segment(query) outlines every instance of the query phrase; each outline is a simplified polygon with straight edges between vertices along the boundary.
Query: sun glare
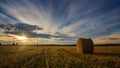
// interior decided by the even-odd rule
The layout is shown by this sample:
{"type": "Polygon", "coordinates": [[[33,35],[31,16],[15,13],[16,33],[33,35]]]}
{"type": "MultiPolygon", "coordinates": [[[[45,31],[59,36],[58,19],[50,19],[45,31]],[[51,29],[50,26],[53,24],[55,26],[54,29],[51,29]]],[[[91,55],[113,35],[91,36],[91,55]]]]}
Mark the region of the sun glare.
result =
{"type": "Polygon", "coordinates": [[[23,36],[19,36],[17,37],[19,41],[20,39],[22,41],[27,39],[27,37],[23,36]]]}

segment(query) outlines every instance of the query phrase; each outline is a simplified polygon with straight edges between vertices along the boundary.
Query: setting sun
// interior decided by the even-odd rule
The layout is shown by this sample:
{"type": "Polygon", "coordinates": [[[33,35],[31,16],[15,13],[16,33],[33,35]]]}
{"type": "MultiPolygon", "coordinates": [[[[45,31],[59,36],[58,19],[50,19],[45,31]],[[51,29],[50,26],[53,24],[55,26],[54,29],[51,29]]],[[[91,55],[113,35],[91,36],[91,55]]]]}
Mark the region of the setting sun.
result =
{"type": "Polygon", "coordinates": [[[23,36],[19,36],[17,37],[19,41],[20,39],[22,41],[27,39],[27,37],[23,36]]]}

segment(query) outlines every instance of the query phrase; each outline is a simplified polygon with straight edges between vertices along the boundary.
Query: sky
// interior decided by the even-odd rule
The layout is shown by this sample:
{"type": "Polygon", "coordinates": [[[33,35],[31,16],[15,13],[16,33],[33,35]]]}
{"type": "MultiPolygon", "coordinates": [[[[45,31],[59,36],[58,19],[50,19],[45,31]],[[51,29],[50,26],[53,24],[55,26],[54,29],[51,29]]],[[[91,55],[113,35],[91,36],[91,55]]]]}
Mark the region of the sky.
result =
{"type": "Polygon", "coordinates": [[[22,43],[29,43],[33,44],[36,43],[36,39],[39,44],[75,44],[78,38],[90,38],[93,40],[94,44],[120,44],[120,0],[0,0],[0,41],[5,43],[14,42],[17,36],[26,36],[28,39],[25,41],[27,42],[23,41],[17,40],[17,42],[22,43]]]}

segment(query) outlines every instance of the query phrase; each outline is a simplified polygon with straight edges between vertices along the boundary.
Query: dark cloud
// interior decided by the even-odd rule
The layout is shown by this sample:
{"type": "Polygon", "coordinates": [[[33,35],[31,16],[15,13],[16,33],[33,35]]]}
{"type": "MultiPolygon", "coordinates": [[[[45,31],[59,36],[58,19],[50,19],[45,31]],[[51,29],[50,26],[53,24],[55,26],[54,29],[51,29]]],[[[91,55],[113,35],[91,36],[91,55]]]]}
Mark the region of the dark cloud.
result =
{"type": "Polygon", "coordinates": [[[39,27],[36,25],[30,25],[21,23],[17,23],[15,26],[15,28],[16,26],[19,31],[22,30],[27,31],[31,30],[29,31],[38,30],[43,30],[43,28],[39,27]]]}
{"type": "Polygon", "coordinates": [[[39,38],[37,37],[46,38],[51,38],[53,36],[49,34],[42,34],[38,33],[40,34],[33,32],[25,32],[27,33],[23,33],[25,34],[29,37],[34,38],[39,38]]]}
{"type": "Polygon", "coordinates": [[[55,32],[55,36],[53,37],[62,37],[60,38],[64,37],[64,38],[68,36],[68,35],[58,32],[55,32]]]}
{"type": "Polygon", "coordinates": [[[120,38],[101,38],[101,40],[120,40],[120,38]]]}
{"type": "Polygon", "coordinates": [[[120,40],[120,38],[107,38],[110,40],[120,40]]]}
{"type": "Polygon", "coordinates": [[[25,34],[29,36],[30,37],[39,37],[37,36],[43,37],[47,37],[47,38],[51,35],[43,34],[38,34],[32,31],[37,30],[43,30],[43,28],[39,27],[36,25],[32,25],[21,23],[12,24],[8,23],[10,24],[0,24],[0,29],[3,29],[5,34],[9,34],[20,35],[25,34]]]}
{"type": "Polygon", "coordinates": [[[72,40],[72,42],[75,38],[76,40],[76,37],[72,37],[67,35],[68,34],[59,33],[61,32],[56,32],[54,36],[52,37],[59,38],[59,40],[72,40]]]}
{"type": "Polygon", "coordinates": [[[43,30],[43,28],[39,27],[36,25],[31,25],[23,23],[9,24],[11,23],[7,24],[0,24],[0,29],[4,29],[4,33],[7,34],[19,35],[23,35],[23,34],[30,38],[35,38],[39,37],[44,38],[51,38],[52,37],[57,38],[61,38],[61,40],[69,39],[73,38],[65,34],[59,32],[55,32],[55,34],[53,35],[49,34],[45,34],[41,33],[43,34],[34,32],[32,31],[37,30],[43,30]]]}
{"type": "Polygon", "coordinates": [[[52,37],[61,38],[73,38],[71,37],[66,34],[61,33],[59,32],[55,32],[55,35],[52,37]]]}
{"type": "Polygon", "coordinates": [[[35,30],[43,30],[43,28],[39,27],[36,25],[31,25],[23,23],[9,24],[11,23],[7,24],[0,24],[0,29],[4,29],[4,33],[7,34],[20,35],[24,34],[25,35],[29,37],[35,38],[39,37],[44,38],[49,38],[53,37],[60,38],[68,38],[67,35],[63,34],[59,32],[57,32],[56,31],[55,36],[50,34],[44,34],[33,32],[35,30]]]}
{"type": "Polygon", "coordinates": [[[10,24],[0,24],[0,29],[3,29],[8,32],[15,32],[28,31],[39,30],[43,30],[43,28],[39,27],[36,25],[32,25],[21,23],[12,24],[8,23],[10,24]]]}
{"type": "Polygon", "coordinates": [[[77,41],[75,39],[77,38],[73,38],[69,37],[70,38],[62,38],[58,40],[64,41],[66,40],[69,41],[67,40],[73,41],[77,41]]]}

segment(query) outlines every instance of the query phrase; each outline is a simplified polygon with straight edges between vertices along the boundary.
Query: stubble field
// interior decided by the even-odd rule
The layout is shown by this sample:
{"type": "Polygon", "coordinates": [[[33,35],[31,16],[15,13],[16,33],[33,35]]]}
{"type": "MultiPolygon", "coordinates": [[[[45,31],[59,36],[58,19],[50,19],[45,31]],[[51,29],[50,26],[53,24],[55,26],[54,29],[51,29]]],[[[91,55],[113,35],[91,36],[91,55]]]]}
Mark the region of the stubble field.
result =
{"type": "Polygon", "coordinates": [[[93,54],[83,54],[83,55],[76,53],[76,46],[0,46],[0,68],[120,68],[120,46],[95,46],[93,54]]]}

